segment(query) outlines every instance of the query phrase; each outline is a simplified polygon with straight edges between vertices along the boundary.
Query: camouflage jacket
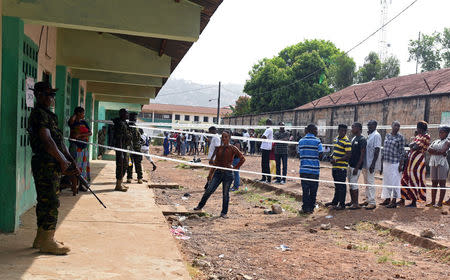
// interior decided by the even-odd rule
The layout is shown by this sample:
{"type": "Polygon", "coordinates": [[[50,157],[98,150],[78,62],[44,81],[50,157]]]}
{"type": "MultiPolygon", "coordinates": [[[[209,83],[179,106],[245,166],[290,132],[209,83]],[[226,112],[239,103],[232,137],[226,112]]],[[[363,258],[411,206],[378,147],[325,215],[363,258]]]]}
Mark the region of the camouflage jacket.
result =
{"type": "Polygon", "coordinates": [[[115,118],[114,120],[113,118],[114,128],[114,146],[120,148],[126,148],[131,147],[132,140],[132,136],[130,131],[130,127],[126,121],[123,121],[119,118],[115,118]]]}
{"type": "Polygon", "coordinates": [[[60,151],[62,152],[64,144],[63,135],[62,131],[58,127],[58,116],[46,108],[36,104],[36,107],[32,109],[28,122],[28,130],[30,137],[30,144],[34,155],[40,157],[44,161],[48,160],[56,162],[56,159],[46,152],[45,145],[41,140],[39,136],[39,131],[41,128],[45,128],[49,129],[52,138],[60,151]]]}
{"type": "Polygon", "coordinates": [[[138,128],[130,127],[130,132],[132,136],[132,147],[134,151],[140,152],[141,150],[142,145],[145,144],[142,139],[141,137],[141,133],[140,133],[138,128]]]}
{"type": "Polygon", "coordinates": [[[106,132],[103,131],[103,129],[100,129],[98,133],[98,144],[104,144],[106,139],[106,132]]]}

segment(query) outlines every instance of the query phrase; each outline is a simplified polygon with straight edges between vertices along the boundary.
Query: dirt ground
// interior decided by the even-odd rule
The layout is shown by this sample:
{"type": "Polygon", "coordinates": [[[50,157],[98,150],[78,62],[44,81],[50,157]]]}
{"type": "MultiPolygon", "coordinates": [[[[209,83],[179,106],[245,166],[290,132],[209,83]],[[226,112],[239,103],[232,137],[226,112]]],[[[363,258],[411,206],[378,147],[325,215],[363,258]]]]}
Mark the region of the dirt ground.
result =
{"type": "MultiPolygon", "coordinates": [[[[202,216],[178,217],[168,217],[168,230],[173,226],[183,226],[187,231],[188,240],[179,240],[180,248],[184,255],[193,279],[405,279],[446,279],[450,277],[450,254],[448,250],[427,250],[391,236],[389,230],[380,230],[373,224],[385,220],[407,227],[412,231],[420,232],[424,229],[433,229],[436,233],[435,239],[444,242],[449,241],[449,216],[442,214],[448,207],[441,210],[425,208],[421,205],[418,209],[386,209],[380,206],[374,211],[361,210],[357,211],[348,210],[337,212],[320,207],[310,216],[297,215],[302,203],[289,196],[262,190],[250,185],[243,185],[240,191],[231,193],[229,219],[218,218],[222,201],[220,188],[210,199],[205,208],[206,215],[202,216]],[[279,215],[264,215],[264,210],[273,204],[280,204],[285,211],[279,215]],[[330,223],[331,229],[322,231],[321,225],[330,223]],[[289,246],[290,250],[283,251],[279,245],[289,246]]],[[[207,173],[206,169],[191,169],[170,161],[157,160],[158,170],[151,175],[151,182],[169,182],[181,185],[181,189],[155,190],[157,203],[161,205],[180,205],[188,209],[194,208],[202,196],[207,173]],[[191,195],[186,199],[182,198],[185,193],[191,195]]],[[[319,188],[318,201],[327,202],[333,195],[333,187],[322,183],[319,188]]],[[[248,157],[242,169],[259,170],[259,159],[255,157],[248,157]]],[[[297,176],[298,160],[291,159],[289,163],[289,175],[297,176]]],[[[300,191],[299,183],[291,181],[282,188],[300,191]]],[[[322,179],[331,179],[330,169],[324,168],[321,175],[322,179]]],[[[160,149],[156,146],[152,152],[159,153],[160,149]]],[[[248,173],[240,176],[251,177],[248,173]]]]}

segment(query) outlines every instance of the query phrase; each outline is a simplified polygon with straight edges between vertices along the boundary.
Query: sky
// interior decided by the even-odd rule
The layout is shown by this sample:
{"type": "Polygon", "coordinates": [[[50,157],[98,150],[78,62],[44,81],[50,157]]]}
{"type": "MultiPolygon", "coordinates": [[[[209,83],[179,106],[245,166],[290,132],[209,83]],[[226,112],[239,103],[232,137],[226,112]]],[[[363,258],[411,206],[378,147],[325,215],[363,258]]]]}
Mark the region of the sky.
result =
{"type": "MultiPolygon", "coordinates": [[[[276,56],[283,48],[300,42],[306,39],[323,39],[332,41],[341,50],[346,51],[373,32],[381,26],[381,9],[380,0],[224,0],[197,41],[192,47],[172,74],[171,78],[183,79],[202,84],[231,83],[244,84],[249,77],[248,73],[252,66],[263,58],[276,56]]],[[[397,57],[401,64],[401,75],[414,74],[416,66],[414,62],[408,62],[408,44],[410,39],[417,39],[419,32],[430,34],[435,31],[443,32],[444,27],[450,27],[450,19],[448,13],[450,9],[450,0],[419,0],[409,9],[386,27],[387,40],[390,44],[389,53],[397,57]]],[[[362,65],[369,52],[379,50],[380,33],[377,34],[349,54],[353,58],[358,66],[362,65]]],[[[393,0],[389,7],[388,20],[394,16],[414,0],[393,0]]]]}

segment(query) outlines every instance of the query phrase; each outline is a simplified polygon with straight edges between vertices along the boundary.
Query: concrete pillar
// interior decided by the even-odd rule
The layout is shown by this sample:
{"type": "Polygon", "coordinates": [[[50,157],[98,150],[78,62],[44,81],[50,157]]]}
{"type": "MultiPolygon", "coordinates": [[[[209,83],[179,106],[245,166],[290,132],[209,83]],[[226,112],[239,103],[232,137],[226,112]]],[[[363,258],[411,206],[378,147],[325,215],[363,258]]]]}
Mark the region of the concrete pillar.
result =
{"type": "Polygon", "coordinates": [[[77,106],[79,106],[79,96],[80,86],[79,79],[75,78],[72,79],[71,92],[71,99],[70,114],[72,114],[77,106]]]}

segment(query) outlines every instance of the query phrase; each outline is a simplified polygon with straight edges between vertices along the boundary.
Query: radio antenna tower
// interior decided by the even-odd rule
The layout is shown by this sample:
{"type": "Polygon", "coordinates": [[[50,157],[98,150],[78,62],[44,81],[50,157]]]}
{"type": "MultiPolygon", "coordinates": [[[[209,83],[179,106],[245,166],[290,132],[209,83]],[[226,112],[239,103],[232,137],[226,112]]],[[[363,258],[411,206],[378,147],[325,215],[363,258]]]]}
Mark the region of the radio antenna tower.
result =
{"type": "Polygon", "coordinates": [[[381,8],[381,26],[382,26],[379,44],[379,57],[382,62],[387,58],[388,54],[388,49],[390,45],[387,41],[387,31],[385,26],[383,26],[387,23],[388,19],[388,15],[389,5],[393,4],[392,3],[392,0],[380,0],[381,8]]]}

